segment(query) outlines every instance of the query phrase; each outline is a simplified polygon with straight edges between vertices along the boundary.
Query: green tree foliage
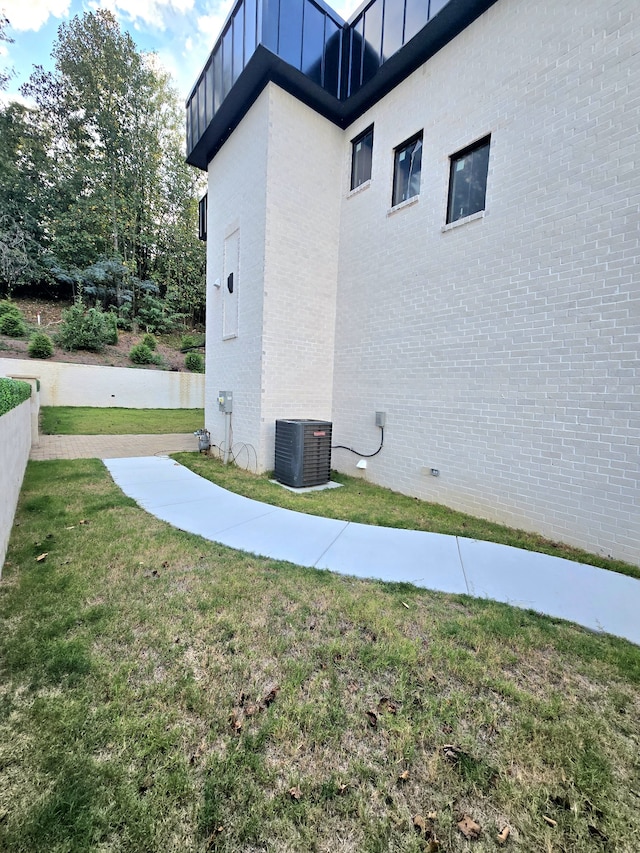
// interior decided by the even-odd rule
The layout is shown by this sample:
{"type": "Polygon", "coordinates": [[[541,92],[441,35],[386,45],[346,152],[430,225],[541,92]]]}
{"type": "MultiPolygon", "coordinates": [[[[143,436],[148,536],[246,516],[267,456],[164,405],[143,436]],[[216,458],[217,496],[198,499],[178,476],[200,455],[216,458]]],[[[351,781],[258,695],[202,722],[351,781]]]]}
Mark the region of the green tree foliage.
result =
{"type": "MultiPolygon", "coordinates": [[[[4,13],[0,11],[0,42],[13,43],[14,40],[7,34],[7,29],[10,25],[8,19],[4,13]]],[[[12,71],[0,70],[0,90],[6,89],[8,82],[12,76],[12,71]]]]}
{"type": "MultiPolygon", "coordinates": [[[[87,300],[100,300],[119,309],[128,304],[134,317],[143,299],[169,297],[172,309],[195,317],[204,307],[204,247],[197,239],[197,199],[202,179],[184,163],[183,142],[184,113],[167,74],[160,70],[154,57],[140,53],[130,36],[121,30],[114,16],[104,9],[80,15],[61,25],[52,51],[54,71],[37,66],[22,91],[36,103],[35,111],[14,103],[0,110],[0,211],[8,217],[4,232],[22,233],[27,264],[19,272],[12,266],[11,287],[43,280],[66,296],[81,289],[87,300]]],[[[8,290],[6,278],[0,273],[0,292],[8,290]]]]}

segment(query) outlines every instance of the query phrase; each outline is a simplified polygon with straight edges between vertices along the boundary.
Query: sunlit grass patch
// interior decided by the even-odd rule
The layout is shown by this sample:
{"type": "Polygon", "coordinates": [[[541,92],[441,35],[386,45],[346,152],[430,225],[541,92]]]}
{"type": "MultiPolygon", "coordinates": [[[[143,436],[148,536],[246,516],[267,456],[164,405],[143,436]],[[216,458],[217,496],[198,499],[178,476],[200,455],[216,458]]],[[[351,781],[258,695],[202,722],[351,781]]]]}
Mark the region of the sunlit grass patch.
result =
{"type": "Polygon", "coordinates": [[[204,413],[202,409],[135,409],[114,407],[110,408],[59,406],[61,407],[42,407],[40,411],[40,428],[43,434],[76,435],[112,435],[184,433],[193,432],[202,427],[204,422],[204,413]]]}
{"type": "Polygon", "coordinates": [[[100,461],[30,463],[0,589],[0,848],[7,851],[309,851],[421,851],[437,848],[455,853],[498,850],[497,833],[509,826],[508,850],[634,850],[640,833],[637,745],[640,737],[640,650],[628,643],[496,603],[434,593],[404,585],[362,581],[243,554],[178,531],[141,511],[115,487],[100,461]],[[480,825],[480,838],[469,842],[458,825],[465,814],[480,825]]]}

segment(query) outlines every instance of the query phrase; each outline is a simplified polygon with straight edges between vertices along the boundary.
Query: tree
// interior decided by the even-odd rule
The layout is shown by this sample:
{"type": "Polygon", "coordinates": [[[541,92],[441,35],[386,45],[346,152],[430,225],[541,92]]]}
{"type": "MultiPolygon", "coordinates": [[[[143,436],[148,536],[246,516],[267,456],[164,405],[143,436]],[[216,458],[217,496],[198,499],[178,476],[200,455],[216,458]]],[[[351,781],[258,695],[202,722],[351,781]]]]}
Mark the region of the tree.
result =
{"type": "Polygon", "coordinates": [[[157,68],[153,56],[140,54],[130,36],[122,31],[113,15],[103,9],[74,18],[60,27],[54,48],[55,70],[51,73],[38,66],[23,91],[35,99],[50,135],[50,173],[57,190],[57,202],[51,206],[46,232],[50,240],[49,249],[63,268],[83,270],[110,258],[128,269],[134,312],[138,301],[148,287],[140,283],[154,281],[162,295],[177,288],[204,292],[204,248],[195,241],[197,181],[188,173],[181,148],[183,117],[168,76],[157,68]]]}
{"type": "Polygon", "coordinates": [[[47,240],[44,227],[50,202],[51,182],[48,177],[48,140],[38,120],[38,115],[21,104],[13,102],[0,111],[0,210],[2,214],[2,230],[5,249],[9,245],[13,246],[12,255],[18,242],[21,247],[20,254],[26,253],[27,262],[21,265],[21,275],[11,283],[13,287],[20,280],[25,284],[30,285],[46,277],[44,262],[47,240]]]}
{"type": "MultiPolygon", "coordinates": [[[[7,35],[6,31],[10,24],[8,18],[0,11],[0,42],[14,43],[14,39],[7,35]]],[[[0,70],[0,91],[6,89],[8,82],[14,74],[11,70],[0,70]]]]}
{"type": "Polygon", "coordinates": [[[25,234],[18,224],[8,215],[0,216],[0,291],[10,297],[16,285],[29,267],[30,261],[26,246],[25,234]]]}

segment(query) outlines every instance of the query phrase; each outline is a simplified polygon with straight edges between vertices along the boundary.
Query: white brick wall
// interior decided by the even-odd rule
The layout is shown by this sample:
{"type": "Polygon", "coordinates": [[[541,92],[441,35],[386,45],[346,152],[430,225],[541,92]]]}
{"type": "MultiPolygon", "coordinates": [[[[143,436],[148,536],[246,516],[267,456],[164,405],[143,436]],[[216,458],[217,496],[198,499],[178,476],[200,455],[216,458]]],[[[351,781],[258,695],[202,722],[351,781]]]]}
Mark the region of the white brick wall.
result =
{"type": "Polygon", "coordinates": [[[237,461],[252,469],[260,442],[263,301],[262,297],[265,248],[267,146],[269,127],[269,93],[265,90],[209,166],[207,257],[207,320],[205,421],[213,442],[220,446],[224,439],[224,415],[218,411],[217,397],[219,390],[230,390],[234,392],[233,439],[235,443],[250,445],[237,461]],[[239,228],[240,265],[236,284],[238,299],[238,338],[223,340],[224,265],[223,260],[224,239],[239,228]],[[220,289],[213,286],[217,278],[221,284],[220,289]]]}
{"type": "MultiPolygon", "coordinates": [[[[635,562],[640,562],[638,364],[640,313],[638,278],[640,211],[640,95],[639,10],[634,0],[570,2],[502,0],[343,133],[270,83],[210,166],[209,280],[219,277],[224,228],[241,225],[240,330],[237,341],[220,341],[218,295],[210,286],[207,425],[218,437],[222,420],[211,402],[219,387],[235,392],[234,439],[256,444],[259,468],[271,467],[275,417],[333,417],[335,440],[370,452],[377,447],[374,411],[387,411],[384,451],[369,462],[367,476],[385,486],[635,562]],[[450,154],[491,133],[486,215],[444,231],[450,154]],[[390,213],[394,147],[423,128],[422,188],[418,202],[390,213]],[[350,139],[374,122],[373,174],[369,187],[349,195],[350,139]],[[331,323],[336,282],[335,339],[331,323]],[[433,466],[442,472],[437,479],[424,472],[433,466]],[[333,391],[326,385],[333,369],[333,391]]],[[[333,464],[352,473],[358,457],[335,450],[333,464]]]]}
{"type": "MultiPolygon", "coordinates": [[[[344,140],[343,181],[348,177],[349,139],[374,122],[374,160],[371,187],[349,198],[343,190],[334,393],[334,433],[342,443],[375,449],[374,411],[387,410],[385,450],[369,463],[368,477],[389,487],[636,562],[640,560],[637,367],[640,320],[638,285],[640,58],[638,51],[638,7],[633,3],[532,3],[502,0],[349,129],[344,140]],[[444,232],[450,154],[490,133],[491,139],[486,216],[444,232]],[[419,202],[389,215],[394,147],[423,127],[425,136],[419,202]],[[422,470],[433,466],[442,472],[437,480],[422,470]]],[[[352,472],[357,458],[334,452],[334,464],[352,472]]]]}
{"type": "Polygon", "coordinates": [[[342,132],[271,83],[209,166],[208,272],[208,310],[206,422],[216,445],[224,439],[224,416],[217,411],[218,390],[234,391],[233,440],[239,463],[253,468],[255,457],[260,470],[273,468],[275,420],[281,417],[331,418],[334,338],[339,229],[342,132]],[[237,339],[222,340],[222,302],[224,286],[222,263],[223,238],[238,226],[240,230],[239,314],[237,339]],[[219,290],[212,285],[217,277],[223,284],[219,290]]]}

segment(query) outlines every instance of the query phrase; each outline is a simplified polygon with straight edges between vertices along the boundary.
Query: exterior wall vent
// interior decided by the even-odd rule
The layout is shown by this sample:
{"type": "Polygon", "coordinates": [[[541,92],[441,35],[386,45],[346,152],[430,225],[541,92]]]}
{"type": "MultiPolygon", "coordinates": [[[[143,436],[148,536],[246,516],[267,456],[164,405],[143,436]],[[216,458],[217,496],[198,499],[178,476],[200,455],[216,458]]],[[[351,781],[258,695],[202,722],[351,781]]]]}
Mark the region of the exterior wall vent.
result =
{"type": "Polygon", "coordinates": [[[326,421],[306,419],[292,419],[288,420],[276,420],[275,455],[275,478],[282,484],[296,488],[310,487],[327,483],[330,478],[332,423],[326,421]]]}

